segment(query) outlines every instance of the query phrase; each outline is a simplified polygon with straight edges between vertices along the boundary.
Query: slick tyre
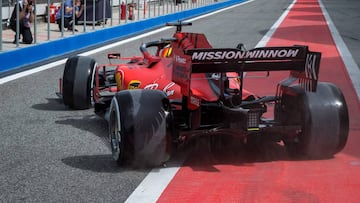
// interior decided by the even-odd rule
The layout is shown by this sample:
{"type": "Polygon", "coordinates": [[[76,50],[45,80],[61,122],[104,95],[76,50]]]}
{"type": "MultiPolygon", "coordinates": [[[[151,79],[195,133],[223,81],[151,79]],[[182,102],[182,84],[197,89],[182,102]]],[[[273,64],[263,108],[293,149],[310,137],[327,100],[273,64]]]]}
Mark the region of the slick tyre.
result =
{"type": "Polygon", "coordinates": [[[124,108],[127,108],[125,104],[119,105],[119,100],[117,96],[114,96],[111,103],[109,113],[109,125],[108,123],[109,130],[108,128],[109,135],[110,145],[112,152],[112,158],[116,161],[119,166],[123,165],[125,161],[126,153],[129,153],[129,149],[126,149],[125,150],[125,146],[128,148],[128,145],[125,145],[126,140],[125,142],[124,132],[125,132],[124,128],[124,123],[125,117],[124,113],[124,108]]]}
{"type": "Polygon", "coordinates": [[[66,62],[64,71],[63,76],[63,81],[62,85],[63,89],[63,103],[73,109],[81,110],[90,108],[92,104],[92,90],[94,82],[94,70],[96,66],[95,60],[91,58],[82,56],[77,56],[73,57],[70,57],[66,62]]]}
{"type": "Polygon", "coordinates": [[[287,120],[287,124],[300,124],[302,128],[302,132],[294,139],[285,139],[284,141],[288,151],[292,157],[310,159],[322,159],[331,158],[335,154],[342,150],[345,146],[347,141],[349,130],[349,121],[347,105],[343,95],[340,89],[331,83],[319,83],[316,92],[305,92],[298,86],[292,87],[292,92],[296,92],[297,96],[283,95],[282,102],[282,107],[283,109],[281,115],[283,121],[287,120]]]}
{"type": "Polygon", "coordinates": [[[169,112],[169,102],[166,96],[163,92],[155,90],[125,90],[117,93],[113,98],[110,106],[109,129],[109,135],[113,158],[116,160],[119,165],[128,164],[138,167],[159,166],[168,160],[170,156],[171,140],[168,123],[170,113],[169,112]]]}

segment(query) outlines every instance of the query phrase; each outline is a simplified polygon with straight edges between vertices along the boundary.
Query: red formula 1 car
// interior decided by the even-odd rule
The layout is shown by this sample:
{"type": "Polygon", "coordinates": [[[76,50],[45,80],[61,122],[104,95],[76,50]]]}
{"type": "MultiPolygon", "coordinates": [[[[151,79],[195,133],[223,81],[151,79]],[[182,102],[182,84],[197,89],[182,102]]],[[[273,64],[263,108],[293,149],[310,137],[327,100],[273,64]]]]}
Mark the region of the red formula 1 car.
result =
{"type": "Polygon", "coordinates": [[[250,137],[260,136],[283,142],[291,155],[302,155],[310,159],[320,159],[330,157],[344,148],[348,137],[349,123],[347,106],[341,91],[332,83],[318,83],[318,76],[321,53],[309,51],[307,46],[267,47],[244,50],[240,45],[236,48],[212,48],[204,34],[182,32],[182,27],[192,23],[179,22],[166,24],[177,28],[173,37],[140,45],[142,56],[135,56],[127,59],[121,58],[120,53],[108,53],[109,63],[98,65],[93,58],[81,56],[72,57],[67,60],[63,75],[61,93],[64,104],[73,109],[87,109],[94,106],[95,113],[103,117],[108,121],[109,137],[113,158],[121,165],[127,160],[148,165],[160,165],[169,159],[173,143],[183,143],[193,137],[201,135],[235,135],[245,140],[250,137]],[[289,77],[278,83],[275,95],[259,97],[243,89],[244,72],[263,71],[268,72],[289,70],[289,77]],[[275,104],[273,120],[263,118],[269,103],[275,104]],[[112,63],[121,60],[127,60],[122,63],[112,63]],[[150,49],[155,49],[154,53],[150,54],[150,49]]]}

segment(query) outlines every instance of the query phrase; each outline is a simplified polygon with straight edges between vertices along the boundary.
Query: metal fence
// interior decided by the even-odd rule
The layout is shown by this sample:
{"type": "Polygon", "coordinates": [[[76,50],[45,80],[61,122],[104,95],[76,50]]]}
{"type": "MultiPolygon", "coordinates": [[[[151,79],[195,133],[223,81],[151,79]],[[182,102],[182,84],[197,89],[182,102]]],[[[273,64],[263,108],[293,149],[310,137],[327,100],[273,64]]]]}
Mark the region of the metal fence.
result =
{"type": "MultiPolygon", "coordinates": [[[[0,37],[0,51],[3,52],[57,39],[79,34],[86,32],[91,32],[97,30],[141,20],[148,19],[168,14],[196,8],[212,4],[217,2],[217,0],[81,0],[83,11],[81,15],[77,20],[77,23],[72,30],[68,30],[64,29],[64,15],[61,15],[60,28],[55,19],[56,12],[64,11],[63,7],[65,0],[33,0],[33,6],[35,19],[31,25],[31,30],[34,41],[30,44],[25,44],[18,38],[21,38],[19,31],[19,20],[16,21],[16,32],[8,28],[10,18],[14,8],[18,20],[20,14],[15,0],[0,0],[0,19],[1,21],[0,30],[2,34],[0,37]]],[[[76,17],[74,11],[71,19],[75,22],[76,17]]]]}

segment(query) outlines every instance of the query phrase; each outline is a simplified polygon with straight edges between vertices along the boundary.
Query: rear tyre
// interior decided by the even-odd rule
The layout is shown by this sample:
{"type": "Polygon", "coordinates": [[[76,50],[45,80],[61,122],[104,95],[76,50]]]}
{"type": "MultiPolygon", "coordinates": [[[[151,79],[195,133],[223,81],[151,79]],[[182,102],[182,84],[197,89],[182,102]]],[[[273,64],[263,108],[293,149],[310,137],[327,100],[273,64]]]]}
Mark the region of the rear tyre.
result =
{"type": "Polygon", "coordinates": [[[91,99],[92,101],[92,90],[94,82],[93,79],[94,79],[93,75],[96,64],[95,60],[91,58],[82,56],[76,56],[74,57],[70,57],[66,62],[64,71],[63,76],[63,98],[64,104],[68,106],[73,109],[76,109],[80,110],[85,109],[89,109],[92,104],[91,99]]]}
{"type": "Polygon", "coordinates": [[[117,93],[113,98],[110,106],[109,129],[109,135],[113,158],[116,160],[119,165],[123,165],[125,163],[130,163],[137,167],[148,166],[159,166],[168,160],[170,156],[171,139],[168,129],[171,129],[167,122],[170,114],[169,102],[166,96],[163,92],[155,90],[125,90],[117,93]]]}
{"type": "Polygon", "coordinates": [[[316,92],[305,92],[298,86],[291,87],[291,91],[297,95],[295,96],[286,94],[282,96],[281,108],[277,107],[277,113],[285,124],[296,125],[301,125],[303,131],[294,139],[284,139],[285,144],[290,156],[298,158],[315,159],[323,159],[330,158],[344,148],[347,141],[349,130],[349,121],[347,105],[341,90],[333,84],[329,83],[319,83],[316,92]]]}

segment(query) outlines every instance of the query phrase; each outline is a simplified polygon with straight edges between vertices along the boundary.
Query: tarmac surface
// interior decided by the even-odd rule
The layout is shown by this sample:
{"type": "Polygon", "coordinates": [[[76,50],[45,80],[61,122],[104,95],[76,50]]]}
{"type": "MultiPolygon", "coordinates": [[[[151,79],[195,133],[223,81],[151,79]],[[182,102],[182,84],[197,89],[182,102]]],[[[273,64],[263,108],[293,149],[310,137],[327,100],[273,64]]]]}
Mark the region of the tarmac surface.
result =
{"type": "MultiPolygon", "coordinates": [[[[176,177],[185,177],[182,182],[171,182],[165,190],[159,202],[169,200],[178,202],[231,202],[358,202],[360,186],[360,150],[359,145],[360,105],[348,80],[344,80],[342,75],[347,71],[339,72],[322,68],[321,79],[327,81],[336,81],[343,86],[351,112],[351,136],[346,148],[332,159],[311,161],[294,161],[286,159],[287,153],[279,146],[265,145],[260,152],[237,152],[215,162],[208,152],[196,148],[186,165],[173,165],[169,164],[165,167],[150,169],[135,169],[127,167],[118,167],[112,160],[107,138],[107,124],[101,118],[94,116],[93,109],[82,111],[73,111],[64,106],[55,93],[59,89],[58,80],[62,75],[64,64],[60,63],[52,68],[10,81],[0,85],[0,202],[124,202],[150,174],[159,174],[158,182],[152,182],[148,189],[156,188],[158,183],[163,181],[162,169],[182,167],[176,177]]],[[[186,31],[204,33],[214,47],[234,47],[241,42],[249,48],[254,47],[270,29],[291,2],[287,0],[256,0],[251,3],[194,21],[192,27],[186,27],[186,31]]],[[[322,0],[340,35],[349,49],[359,67],[360,58],[360,30],[359,0],[322,0]]],[[[89,55],[101,63],[107,62],[106,53],[120,51],[123,56],[138,55],[140,43],[171,36],[175,29],[169,29],[89,55]]],[[[51,40],[59,39],[61,35],[54,23],[51,28],[51,40]]],[[[9,32],[7,42],[11,49],[16,49],[16,45],[12,44],[13,32],[9,32]]],[[[66,37],[83,33],[81,24],[76,33],[65,32],[66,37]]],[[[308,18],[301,18],[305,21],[319,18],[318,14],[311,15],[311,9],[308,18]]],[[[47,41],[47,32],[45,24],[43,40],[37,39],[39,44],[47,41]]],[[[286,34],[277,39],[291,40],[286,34]]],[[[331,57],[324,57],[332,67],[331,57]]],[[[300,16],[292,16],[292,20],[301,20],[300,16]]],[[[19,48],[34,45],[19,44],[19,48]]],[[[92,25],[86,27],[88,32],[92,31],[92,25]]],[[[172,161],[179,161],[178,157],[174,156],[172,161]]],[[[95,30],[104,28],[95,25],[95,30]]],[[[296,26],[301,31],[301,23],[296,26]]],[[[145,200],[149,200],[149,196],[144,196],[145,200]]],[[[155,199],[160,197],[153,194],[155,199]]]]}
{"type": "MultiPolygon", "coordinates": [[[[34,38],[34,44],[23,44],[20,39],[18,44],[14,43],[15,33],[10,29],[3,27],[1,48],[0,49],[0,53],[24,47],[33,46],[37,44],[46,42],[84,33],[85,32],[91,32],[110,27],[124,24],[139,20],[147,19],[161,15],[172,13],[197,7],[210,4],[214,2],[213,0],[198,0],[196,4],[189,2],[176,5],[170,0],[165,0],[163,4],[151,3],[145,6],[141,5],[139,8],[134,10],[133,19],[129,21],[129,14],[127,11],[125,19],[121,19],[121,12],[119,6],[114,6],[112,10],[112,18],[106,20],[104,24],[102,20],[95,22],[88,22],[85,24],[75,26],[77,32],[69,31],[60,32],[58,24],[54,23],[48,23],[45,19],[46,16],[38,16],[36,22],[32,24],[32,31],[34,38]]],[[[360,1],[352,0],[339,1],[333,0],[323,0],[325,6],[328,11],[330,16],[339,32],[347,47],[353,53],[352,56],[358,66],[360,66],[360,16],[357,11],[360,9],[360,1]]]]}

